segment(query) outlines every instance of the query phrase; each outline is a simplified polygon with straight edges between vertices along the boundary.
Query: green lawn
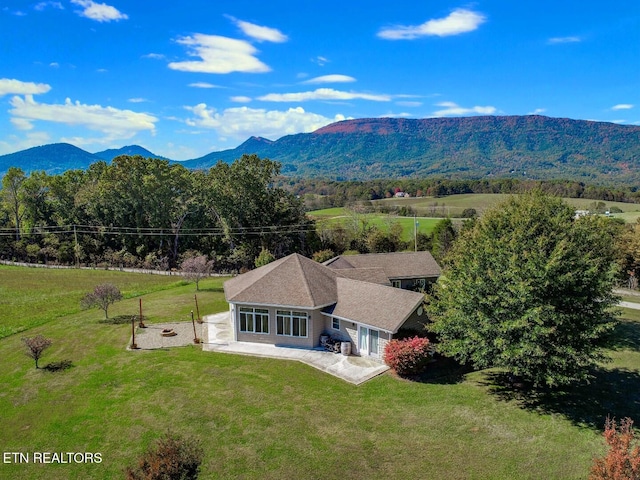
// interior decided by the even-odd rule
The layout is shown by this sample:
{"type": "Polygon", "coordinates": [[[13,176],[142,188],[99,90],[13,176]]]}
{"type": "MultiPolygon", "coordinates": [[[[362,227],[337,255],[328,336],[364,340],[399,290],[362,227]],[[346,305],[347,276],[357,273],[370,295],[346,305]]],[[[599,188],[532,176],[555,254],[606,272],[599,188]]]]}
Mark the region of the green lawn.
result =
{"type": "MultiPolygon", "coordinates": [[[[376,213],[360,214],[359,218],[363,219],[369,225],[373,225],[384,231],[388,231],[392,223],[399,223],[403,228],[402,240],[407,241],[412,241],[414,237],[413,217],[402,217],[395,215],[391,215],[376,213]]],[[[350,213],[343,207],[334,208],[312,211],[307,214],[316,220],[318,225],[339,225],[346,226],[352,221],[350,213]]],[[[417,217],[418,227],[418,231],[425,234],[431,233],[437,223],[443,219],[439,218],[417,217]]]]}
{"type": "MultiPolygon", "coordinates": [[[[15,479],[121,478],[124,465],[132,464],[152,440],[169,430],[199,438],[205,450],[202,479],[234,478],[259,479],[306,478],[320,479],[364,478],[529,479],[585,479],[593,456],[603,452],[602,427],[606,415],[640,417],[637,393],[640,389],[640,312],[625,311],[625,319],[617,331],[613,361],[597,373],[597,381],[590,386],[533,397],[502,391],[491,382],[492,371],[474,372],[459,377],[434,375],[422,382],[401,381],[388,373],[357,387],[301,363],[202,351],[194,346],[154,351],[126,351],[130,326],[101,324],[101,310],[66,312],[76,301],[54,302],[67,291],[65,275],[77,277],[76,292],[95,281],[135,282],[135,275],[112,276],[111,272],[65,272],[37,270],[28,287],[12,295],[23,297],[25,314],[33,310],[26,299],[39,296],[40,326],[0,339],[0,416],[0,447],[3,452],[101,452],[103,460],[101,464],[57,465],[0,463],[0,478],[15,479]],[[72,359],[73,368],[57,373],[34,369],[33,361],[24,355],[20,336],[42,333],[55,341],[40,363],[72,359]]],[[[195,285],[146,285],[160,280],[140,275],[137,289],[155,290],[142,296],[149,323],[190,318],[195,285]]],[[[202,314],[226,310],[221,287],[223,278],[204,280],[198,298],[202,314]]],[[[113,315],[137,313],[138,299],[132,296],[113,306],[113,315]]],[[[1,269],[2,281],[15,285],[28,269],[1,269]]],[[[2,309],[1,324],[15,325],[13,317],[6,318],[2,309]]]]}
{"type": "Polygon", "coordinates": [[[120,288],[125,298],[130,298],[146,293],[167,288],[179,281],[181,277],[157,275],[144,275],[102,270],[84,270],[50,269],[45,272],[40,268],[28,268],[0,265],[0,338],[46,323],[56,318],[79,312],[81,298],[98,284],[107,282],[115,284],[120,288]]]}

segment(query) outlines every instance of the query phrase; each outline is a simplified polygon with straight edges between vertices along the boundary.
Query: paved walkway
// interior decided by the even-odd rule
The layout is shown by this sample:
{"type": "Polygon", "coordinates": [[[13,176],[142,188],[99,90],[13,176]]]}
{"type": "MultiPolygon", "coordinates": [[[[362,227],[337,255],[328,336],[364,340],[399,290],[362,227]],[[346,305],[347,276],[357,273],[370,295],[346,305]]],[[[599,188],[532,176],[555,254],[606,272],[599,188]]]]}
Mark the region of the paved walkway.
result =
{"type": "Polygon", "coordinates": [[[203,317],[203,350],[266,357],[280,359],[296,360],[357,385],[362,383],[388,370],[388,366],[376,360],[364,357],[346,356],[321,350],[313,350],[253,343],[233,341],[233,334],[229,311],[203,317]]]}
{"type": "Polygon", "coordinates": [[[625,301],[621,301],[618,305],[621,307],[632,309],[640,310],[640,303],[629,302],[625,301]]]}

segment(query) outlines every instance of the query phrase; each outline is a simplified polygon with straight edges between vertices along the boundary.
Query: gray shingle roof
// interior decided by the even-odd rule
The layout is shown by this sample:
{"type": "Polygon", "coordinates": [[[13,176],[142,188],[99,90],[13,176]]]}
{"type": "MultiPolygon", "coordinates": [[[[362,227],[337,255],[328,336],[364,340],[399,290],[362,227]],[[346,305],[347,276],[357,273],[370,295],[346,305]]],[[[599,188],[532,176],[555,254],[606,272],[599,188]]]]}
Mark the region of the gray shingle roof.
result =
{"type": "Polygon", "coordinates": [[[388,331],[395,332],[421,303],[423,298],[422,294],[388,286],[388,279],[380,268],[355,268],[334,270],[298,254],[293,254],[224,282],[225,297],[228,302],[264,305],[277,305],[307,308],[325,308],[338,317],[369,325],[388,331]]]}
{"type": "Polygon", "coordinates": [[[391,283],[383,269],[379,268],[345,268],[333,270],[338,276],[351,279],[391,286],[391,283]]]}
{"type": "Polygon", "coordinates": [[[416,292],[365,282],[343,278],[337,278],[338,301],[330,313],[338,317],[362,323],[395,333],[423,301],[423,295],[416,292]]]}
{"type": "Polygon", "coordinates": [[[229,280],[224,283],[225,296],[228,302],[294,306],[312,308],[324,306],[335,303],[337,296],[335,279],[336,275],[333,271],[314,261],[298,254],[293,254],[283,258],[229,280]]]}
{"type": "Polygon", "coordinates": [[[420,278],[438,277],[441,273],[441,269],[431,254],[426,251],[421,251],[417,252],[401,252],[377,254],[364,254],[343,256],[339,256],[325,262],[323,264],[333,269],[364,268],[382,268],[389,279],[420,278]]]}

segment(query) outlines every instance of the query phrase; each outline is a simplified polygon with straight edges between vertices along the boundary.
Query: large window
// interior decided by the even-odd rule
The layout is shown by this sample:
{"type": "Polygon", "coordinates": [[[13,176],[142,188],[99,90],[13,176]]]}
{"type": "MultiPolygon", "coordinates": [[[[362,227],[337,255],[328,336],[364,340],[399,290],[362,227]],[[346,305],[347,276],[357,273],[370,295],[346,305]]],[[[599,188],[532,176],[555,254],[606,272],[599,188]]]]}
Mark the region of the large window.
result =
{"type": "Polygon", "coordinates": [[[278,310],[276,314],[276,334],[282,336],[303,337],[307,337],[308,316],[305,312],[287,311],[282,311],[278,310]]]}
{"type": "Polygon", "coordinates": [[[269,333],[269,319],[268,310],[256,308],[240,307],[239,311],[240,313],[240,332],[267,334],[269,333]]]}

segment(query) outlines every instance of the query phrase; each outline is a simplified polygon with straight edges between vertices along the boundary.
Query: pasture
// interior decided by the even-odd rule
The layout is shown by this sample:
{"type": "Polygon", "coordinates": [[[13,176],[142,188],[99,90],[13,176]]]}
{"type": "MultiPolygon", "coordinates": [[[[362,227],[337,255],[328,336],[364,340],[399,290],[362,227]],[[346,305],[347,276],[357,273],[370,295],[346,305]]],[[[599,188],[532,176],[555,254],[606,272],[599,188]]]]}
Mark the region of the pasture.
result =
{"type": "MultiPolygon", "coordinates": [[[[26,327],[20,334],[10,334],[0,340],[0,413],[0,447],[3,452],[101,452],[102,462],[73,464],[0,463],[0,477],[13,479],[122,478],[123,467],[133,464],[152,440],[169,431],[199,438],[205,451],[201,479],[233,478],[258,479],[305,478],[321,479],[360,478],[535,479],[585,479],[593,457],[605,451],[601,432],[606,416],[640,418],[640,312],[627,310],[612,340],[612,361],[597,370],[593,384],[559,391],[528,393],[505,390],[494,382],[495,371],[468,372],[460,369],[436,366],[422,381],[401,380],[388,373],[357,387],[300,363],[202,351],[196,346],[150,351],[127,351],[131,326],[99,323],[104,316],[101,310],[80,311],[77,305],[82,294],[94,285],[108,280],[127,292],[125,300],[112,305],[109,316],[137,314],[140,297],[149,323],[189,319],[196,287],[170,278],[100,271],[62,271],[0,267],[0,285],[14,285],[3,293],[0,323],[11,330],[26,327]],[[40,364],[68,359],[74,363],[71,369],[56,372],[35,369],[32,360],[26,357],[20,337],[40,334],[54,341],[40,364]],[[38,314],[37,326],[19,322],[3,308],[9,303],[26,318],[38,314]],[[35,274],[19,288],[22,277],[35,274]],[[38,298],[37,308],[29,299],[38,298]]],[[[226,310],[221,277],[202,281],[198,298],[202,315],[226,310]]]]}
{"type": "MultiPolygon", "coordinates": [[[[505,200],[510,195],[506,194],[461,194],[442,197],[429,197],[391,198],[372,201],[373,204],[389,207],[411,206],[419,215],[427,216],[436,214],[443,215],[459,216],[466,208],[474,208],[479,214],[505,200]]],[[[635,222],[640,215],[640,204],[603,201],[607,208],[616,207],[624,212],[612,216],[622,218],[629,222],[635,222]]],[[[573,206],[578,210],[587,210],[598,201],[587,199],[564,198],[564,201],[573,206]]]]}
{"type": "MultiPolygon", "coordinates": [[[[313,211],[307,213],[311,218],[315,219],[319,228],[326,226],[330,228],[337,225],[347,228],[354,224],[361,226],[364,224],[377,227],[383,231],[388,232],[392,224],[397,223],[402,227],[402,241],[413,241],[414,235],[413,217],[403,217],[395,215],[382,214],[378,213],[366,213],[354,215],[346,208],[340,207],[326,209],[313,211]]],[[[429,235],[441,218],[417,217],[417,231],[429,235]]]]}

